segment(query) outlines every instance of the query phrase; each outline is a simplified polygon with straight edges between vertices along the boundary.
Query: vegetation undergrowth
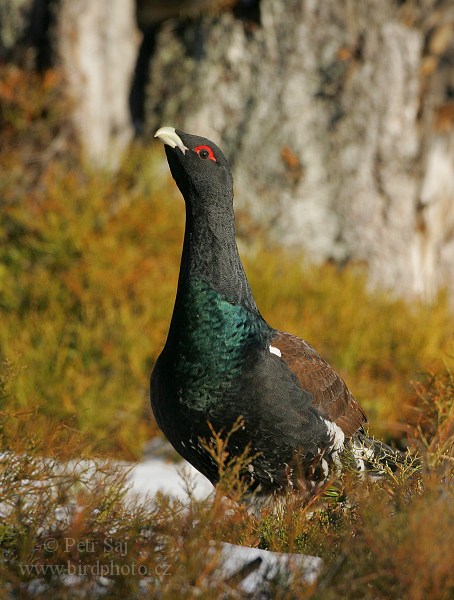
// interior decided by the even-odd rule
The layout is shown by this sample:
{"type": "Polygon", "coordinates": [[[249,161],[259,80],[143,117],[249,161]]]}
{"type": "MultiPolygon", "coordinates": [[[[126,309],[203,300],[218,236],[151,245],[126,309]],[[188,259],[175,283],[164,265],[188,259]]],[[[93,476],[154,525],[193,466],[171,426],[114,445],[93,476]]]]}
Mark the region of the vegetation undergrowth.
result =
{"type": "Polygon", "coordinates": [[[314,555],[323,558],[316,577],[306,578],[304,565],[292,558],[287,574],[275,573],[260,597],[310,599],[328,598],[448,600],[454,591],[451,544],[454,515],[454,418],[454,374],[448,370],[429,377],[417,390],[421,399],[419,421],[413,433],[413,447],[419,450],[423,469],[396,466],[396,471],[377,480],[365,479],[348,470],[305,498],[295,493],[265,505],[261,512],[249,510],[249,504],[241,501],[246,493],[243,476],[251,457],[244,455],[236,459],[227,452],[228,433],[223,437],[214,431],[206,444],[218,464],[221,478],[216,495],[200,502],[191,495],[191,480],[187,480],[188,503],[162,495],[142,504],[132,497],[127,485],[127,468],[101,459],[71,460],[76,445],[84,458],[92,451],[80,434],[66,427],[64,440],[45,418],[29,412],[11,412],[8,402],[11,379],[15,377],[13,366],[4,364],[0,381],[0,487],[2,491],[0,535],[0,598],[103,598],[179,598],[248,597],[240,587],[246,573],[224,572],[224,542],[288,553],[314,555]],[[52,439],[56,458],[43,459],[43,447],[52,439]],[[35,422],[35,435],[21,435],[30,420],[35,422]]]}

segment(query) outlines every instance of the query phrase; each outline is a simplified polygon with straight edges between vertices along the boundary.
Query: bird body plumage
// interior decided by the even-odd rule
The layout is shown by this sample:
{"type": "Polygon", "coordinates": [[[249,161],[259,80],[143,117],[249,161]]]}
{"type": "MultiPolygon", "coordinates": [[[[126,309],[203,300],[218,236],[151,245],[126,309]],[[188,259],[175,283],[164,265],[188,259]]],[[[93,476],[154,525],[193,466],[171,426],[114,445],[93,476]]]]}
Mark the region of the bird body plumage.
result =
{"type": "Polygon", "coordinates": [[[245,474],[249,479],[251,489],[259,489],[265,494],[295,485],[295,472],[316,483],[327,477],[327,469],[347,441],[362,431],[366,417],[342,379],[308,343],[297,337],[270,327],[260,314],[251,292],[236,246],[233,206],[233,183],[229,165],[219,148],[209,140],[165,127],[155,134],[163,139],[171,172],[186,202],[186,226],[175,307],[166,344],[154,368],[151,381],[151,402],[157,422],[176,450],[214,483],[218,481],[218,467],[199,442],[210,437],[209,423],[218,431],[228,432],[240,415],[244,424],[230,439],[229,451],[239,454],[248,446],[255,459],[245,474]]]}

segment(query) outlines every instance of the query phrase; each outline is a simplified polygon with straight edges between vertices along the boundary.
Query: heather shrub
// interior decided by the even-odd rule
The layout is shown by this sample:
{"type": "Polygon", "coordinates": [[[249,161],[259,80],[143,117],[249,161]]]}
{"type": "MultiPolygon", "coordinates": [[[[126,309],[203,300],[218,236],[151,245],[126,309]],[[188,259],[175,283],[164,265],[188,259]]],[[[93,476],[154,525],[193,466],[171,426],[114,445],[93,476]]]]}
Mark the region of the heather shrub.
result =
{"type": "Polygon", "coordinates": [[[157,597],[243,597],[240,585],[246,571],[229,578],[222,577],[222,542],[260,547],[270,550],[317,555],[324,559],[317,579],[307,582],[297,564],[290,565],[290,577],[273,579],[268,594],[277,598],[358,598],[366,600],[387,598],[448,600],[454,591],[451,540],[454,519],[453,466],[452,372],[440,372],[419,388],[421,421],[414,438],[419,447],[423,468],[406,469],[398,475],[370,481],[348,471],[332,479],[306,502],[296,494],[267,505],[260,514],[250,512],[241,499],[241,469],[249,463],[246,455],[234,460],[226,452],[225,439],[216,431],[207,442],[219,464],[222,485],[215,496],[199,502],[191,497],[191,480],[185,482],[190,497],[187,504],[161,494],[142,505],[129,495],[125,467],[102,460],[69,460],[77,446],[82,456],[91,454],[83,437],[66,427],[64,441],[44,417],[28,412],[10,412],[10,384],[16,375],[11,365],[3,365],[0,383],[0,442],[0,486],[2,493],[0,536],[0,580],[9,597],[60,598],[87,597],[94,598],[157,597]],[[439,392],[435,410],[425,408],[436,388],[439,392]],[[32,436],[15,435],[30,430],[25,423],[33,419],[36,433],[32,436]],[[54,457],[42,460],[50,440],[54,457]]]}

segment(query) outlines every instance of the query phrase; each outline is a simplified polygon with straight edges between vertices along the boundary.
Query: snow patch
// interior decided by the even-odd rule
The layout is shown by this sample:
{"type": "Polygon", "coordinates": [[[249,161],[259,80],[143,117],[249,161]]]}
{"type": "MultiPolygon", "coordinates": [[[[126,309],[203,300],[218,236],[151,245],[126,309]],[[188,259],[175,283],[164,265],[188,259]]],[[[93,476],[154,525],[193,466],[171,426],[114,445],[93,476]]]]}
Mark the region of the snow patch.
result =
{"type": "Polygon", "coordinates": [[[189,480],[191,491],[195,498],[202,499],[208,496],[214,489],[211,483],[200,473],[186,461],[182,461],[178,463],[168,462],[160,458],[152,458],[133,466],[129,474],[129,481],[132,485],[132,492],[146,499],[152,498],[159,491],[165,494],[184,500],[188,500],[188,495],[185,486],[185,482],[189,480]]]}
{"type": "Polygon", "coordinates": [[[290,579],[291,567],[297,567],[301,569],[303,579],[310,584],[314,583],[319,575],[322,564],[322,560],[318,557],[294,554],[287,554],[268,551],[256,548],[246,547],[222,542],[222,553],[218,564],[222,565],[220,575],[224,579],[229,579],[236,574],[249,568],[252,572],[242,579],[240,586],[243,592],[249,594],[255,594],[274,578],[279,575],[290,579]]]}

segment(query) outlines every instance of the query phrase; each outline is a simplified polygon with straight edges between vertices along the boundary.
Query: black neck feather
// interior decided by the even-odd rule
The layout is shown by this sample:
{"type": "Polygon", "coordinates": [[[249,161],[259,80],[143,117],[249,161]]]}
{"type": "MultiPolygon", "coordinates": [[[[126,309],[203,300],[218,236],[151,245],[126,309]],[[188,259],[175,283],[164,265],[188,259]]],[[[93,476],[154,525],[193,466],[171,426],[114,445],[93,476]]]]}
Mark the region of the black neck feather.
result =
{"type": "Polygon", "coordinates": [[[232,199],[222,202],[218,194],[211,202],[205,202],[203,206],[197,205],[191,202],[186,202],[186,225],[179,281],[179,293],[184,293],[193,278],[204,281],[217,292],[233,304],[240,304],[258,315],[258,311],[239,255],[235,237],[235,226],[232,199]]]}

